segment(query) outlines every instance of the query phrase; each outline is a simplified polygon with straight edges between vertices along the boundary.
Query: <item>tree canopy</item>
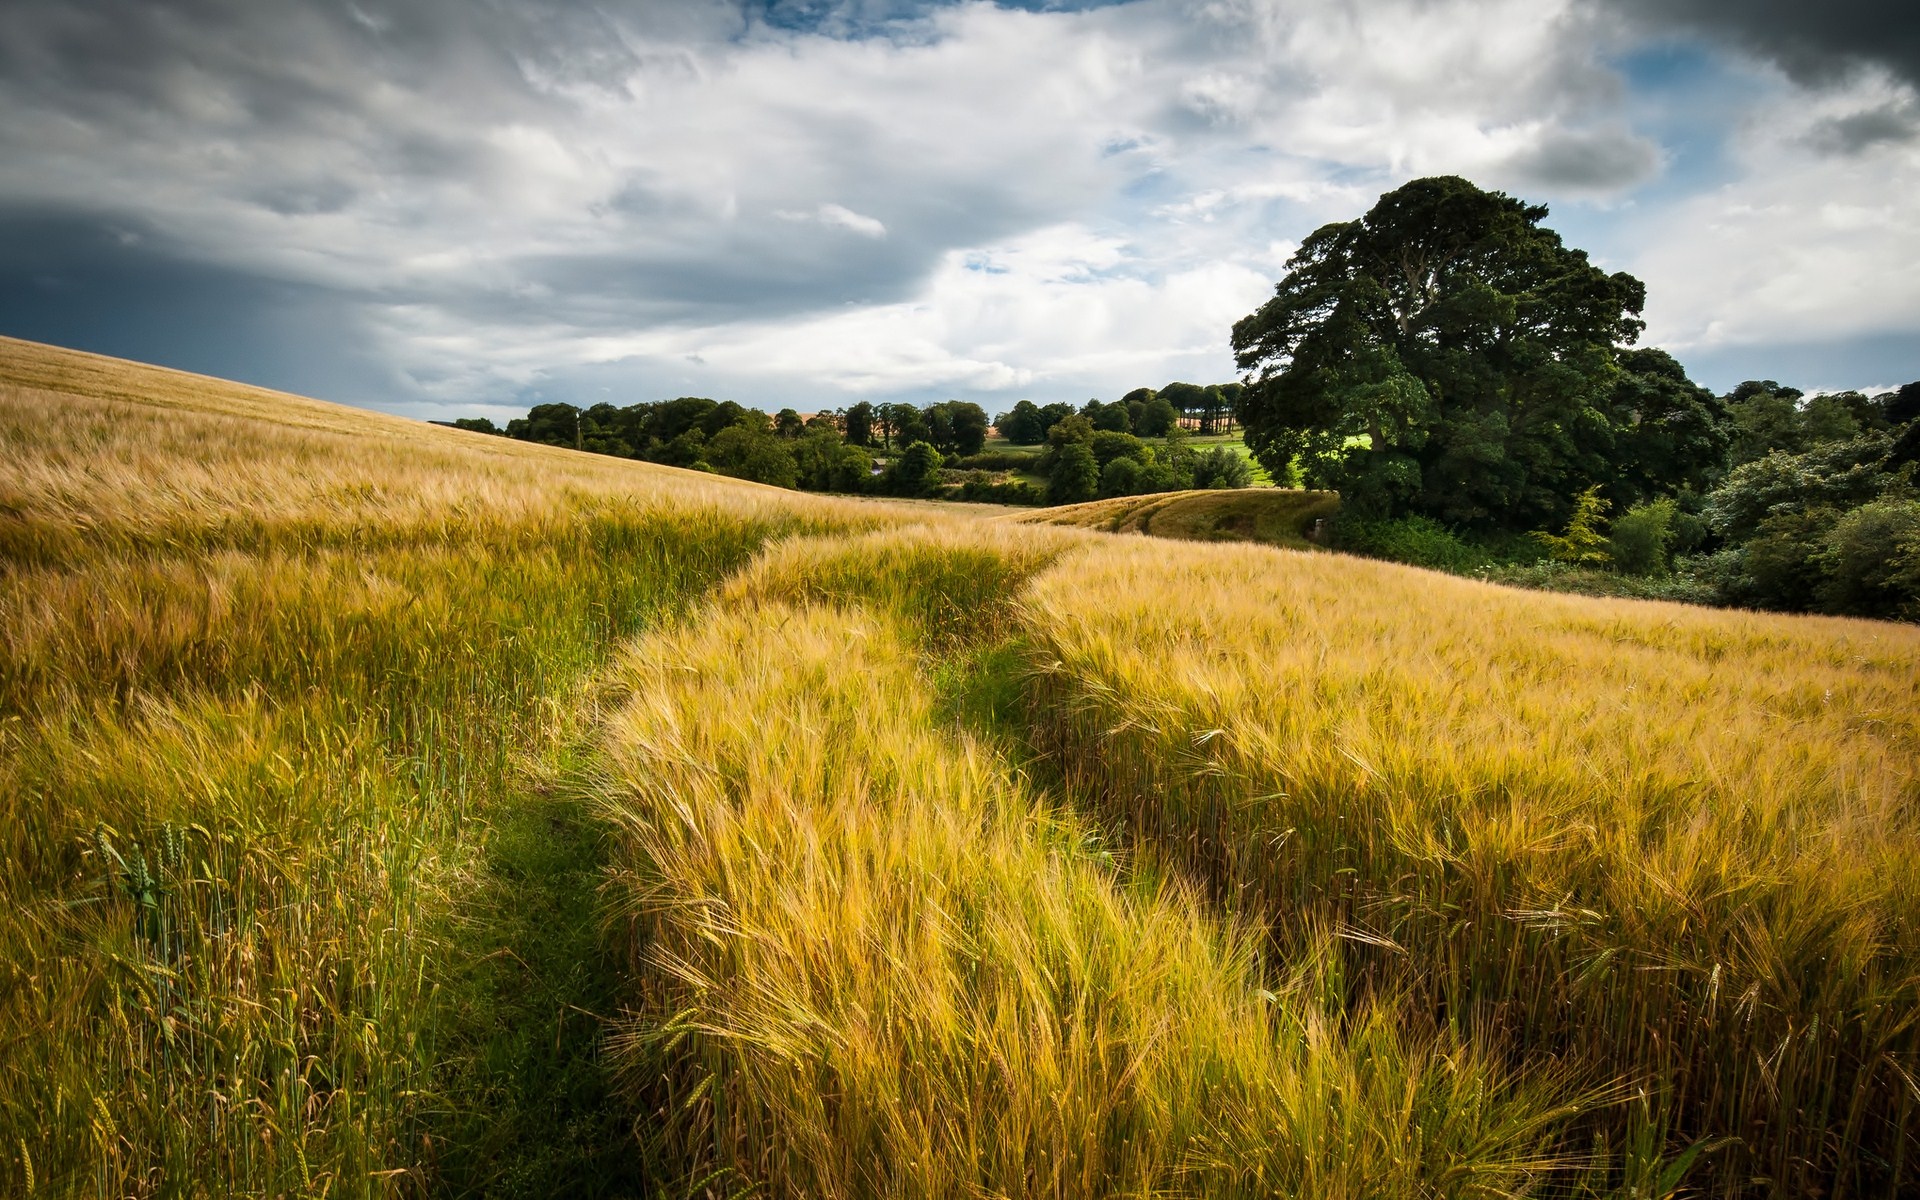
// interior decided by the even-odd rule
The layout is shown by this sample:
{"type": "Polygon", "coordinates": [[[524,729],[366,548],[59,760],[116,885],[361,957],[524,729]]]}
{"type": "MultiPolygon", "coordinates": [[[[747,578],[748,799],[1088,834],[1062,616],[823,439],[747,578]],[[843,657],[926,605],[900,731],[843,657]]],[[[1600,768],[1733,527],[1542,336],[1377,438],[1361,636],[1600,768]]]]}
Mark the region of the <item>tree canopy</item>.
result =
{"type": "Polygon", "coordinates": [[[1339,489],[1349,507],[1381,516],[1417,514],[1464,525],[1524,528],[1565,523],[1574,497],[1589,486],[1610,484],[1622,428],[1613,406],[1617,347],[1634,342],[1643,326],[1644,285],[1628,274],[1603,272],[1540,223],[1548,210],[1454,177],[1419,179],[1383,196],[1363,218],[1325,225],[1305,240],[1267,304],[1234,325],[1233,344],[1238,365],[1250,378],[1237,406],[1247,443],[1261,463],[1278,476],[1297,460],[1309,486],[1339,489]]]}

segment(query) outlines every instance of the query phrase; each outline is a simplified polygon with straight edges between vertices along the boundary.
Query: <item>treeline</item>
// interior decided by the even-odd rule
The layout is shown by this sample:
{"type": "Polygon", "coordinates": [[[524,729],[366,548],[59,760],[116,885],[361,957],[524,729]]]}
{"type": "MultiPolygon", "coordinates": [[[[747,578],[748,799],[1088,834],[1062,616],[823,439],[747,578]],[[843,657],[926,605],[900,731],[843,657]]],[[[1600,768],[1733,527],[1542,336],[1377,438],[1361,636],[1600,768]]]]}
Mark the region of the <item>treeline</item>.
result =
{"type": "Polygon", "coordinates": [[[730,402],[684,396],[675,400],[618,407],[604,402],[584,409],[565,403],[539,404],[501,429],[485,418],[449,422],[455,427],[527,441],[720,474],[781,487],[828,492],[929,496],[942,491],[946,463],[981,452],[989,426],[986,412],[971,402],[949,401],[922,408],[908,404],[861,404],[804,418],[790,407],[771,415],[730,402]]]}
{"type": "Polygon", "coordinates": [[[538,405],[501,428],[486,418],[465,418],[444,424],[521,440],[720,474],[782,487],[813,491],[1037,505],[1195,488],[1247,486],[1252,477],[1246,458],[1223,446],[1198,452],[1186,443],[1187,423],[1203,431],[1224,428],[1236,385],[1174,384],[1163,390],[1140,389],[1115,402],[1037,406],[1026,400],[999,418],[1003,433],[1010,424],[1021,435],[1007,440],[1033,451],[987,452],[984,447],[991,428],[986,411],[972,402],[858,404],[805,417],[790,407],[772,415],[731,402],[692,397],[620,407],[605,403],[583,409],[563,402],[538,405]]]}
{"type": "MultiPolygon", "coordinates": [[[[1343,522],[1338,535],[1346,548],[1445,569],[1473,571],[1496,578],[1606,590],[1603,573],[1646,582],[1641,594],[1753,608],[1907,619],[1920,618],[1920,495],[1913,484],[1920,456],[1920,382],[1871,396],[1855,391],[1810,396],[1774,381],[1747,381],[1721,397],[1685,382],[1674,370],[1686,394],[1691,436],[1701,454],[1687,479],[1663,489],[1655,478],[1591,486],[1578,496],[1563,532],[1533,531],[1520,538],[1456,528],[1422,516],[1343,522]]],[[[1629,366],[1656,350],[1623,354],[1629,366]]],[[[1620,386],[1645,386],[1630,370],[1620,386]]]]}
{"type": "MultiPolygon", "coordinates": [[[[1165,437],[1170,430],[1184,429],[1204,435],[1229,433],[1234,425],[1234,407],[1244,389],[1238,382],[1205,386],[1175,381],[1158,390],[1139,387],[1113,402],[1090,401],[1077,411],[1088,418],[1096,430],[1137,434],[1143,437],[1165,437]]],[[[1076,411],[1071,404],[1058,403],[1041,406],[1023,399],[1009,412],[1001,414],[996,423],[998,433],[1013,445],[1037,445],[1045,441],[1053,426],[1076,411]]]]}

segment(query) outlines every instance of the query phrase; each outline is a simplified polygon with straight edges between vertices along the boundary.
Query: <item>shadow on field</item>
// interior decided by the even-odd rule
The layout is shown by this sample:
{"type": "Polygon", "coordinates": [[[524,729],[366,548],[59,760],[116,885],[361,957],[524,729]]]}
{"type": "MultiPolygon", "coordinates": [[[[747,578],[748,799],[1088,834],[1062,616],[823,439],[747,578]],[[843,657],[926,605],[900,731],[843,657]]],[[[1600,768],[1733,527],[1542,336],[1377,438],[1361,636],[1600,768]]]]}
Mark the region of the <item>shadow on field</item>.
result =
{"type": "Polygon", "coordinates": [[[457,1043],[444,1048],[443,1060],[452,1061],[442,1130],[436,1138],[441,1195],[510,1199],[561,1196],[605,1200],[649,1194],[648,1173],[634,1130],[635,1112],[615,1088],[603,1057],[606,1023],[615,1009],[618,981],[599,928],[597,902],[606,848],[577,783],[586,767],[569,761],[548,780],[530,780],[522,801],[500,806],[470,903],[454,935],[457,971],[444,1002],[459,1015],[457,1043]]]}

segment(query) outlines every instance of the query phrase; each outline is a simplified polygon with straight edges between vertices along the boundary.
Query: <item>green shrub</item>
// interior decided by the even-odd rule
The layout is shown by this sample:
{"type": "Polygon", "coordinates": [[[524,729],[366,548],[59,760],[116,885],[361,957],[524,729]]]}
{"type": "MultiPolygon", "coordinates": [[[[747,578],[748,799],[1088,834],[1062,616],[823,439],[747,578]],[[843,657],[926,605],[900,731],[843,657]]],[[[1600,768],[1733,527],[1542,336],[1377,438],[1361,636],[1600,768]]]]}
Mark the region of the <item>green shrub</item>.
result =
{"type": "Polygon", "coordinates": [[[1826,612],[1879,617],[1920,616],[1920,500],[1882,500],[1856,508],[1839,519],[1828,533],[1824,547],[1810,556],[1826,577],[1814,588],[1819,605],[1826,612]]]}
{"type": "Polygon", "coordinates": [[[1198,488],[1242,488],[1251,484],[1251,470],[1245,458],[1227,446],[1217,445],[1195,458],[1193,469],[1193,487],[1198,488]]]}
{"type": "Polygon", "coordinates": [[[1371,521],[1342,519],[1335,529],[1335,543],[1339,549],[1411,565],[1460,573],[1471,571],[1485,562],[1486,555],[1462,540],[1445,526],[1428,517],[1415,515],[1400,518],[1371,521]]]}
{"type": "Polygon", "coordinates": [[[1626,574],[1638,576],[1664,575],[1669,569],[1669,555],[1676,537],[1675,519],[1677,507],[1671,497],[1634,505],[1612,523],[1608,540],[1608,552],[1617,568],[1626,574]]]}
{"type": "Polygon", "coordinates": [[[1607,537],[1598,531],[1610,504],[1600,495],[1597,487],[1590,487],[1578,496],[1565,533],[1559,536],[1545,531],[1534,531],[1529,534],[1547,553],[1552,560],[1582,566],[1601,566],[1609,561],[1607,537]]]}

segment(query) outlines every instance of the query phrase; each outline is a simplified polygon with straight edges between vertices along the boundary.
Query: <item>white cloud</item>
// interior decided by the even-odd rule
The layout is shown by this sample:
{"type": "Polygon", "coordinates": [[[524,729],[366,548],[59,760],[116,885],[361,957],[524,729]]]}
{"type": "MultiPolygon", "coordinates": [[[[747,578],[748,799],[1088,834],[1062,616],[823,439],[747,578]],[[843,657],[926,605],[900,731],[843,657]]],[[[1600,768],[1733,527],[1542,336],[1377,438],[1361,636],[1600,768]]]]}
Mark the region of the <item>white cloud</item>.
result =
{"type": "Polygon", "coordinates": [[[1920,141],[1878,140],[1848,153],[1830,153],[1813,134],[1837,118],[1878,107],[1908,90],[1883,76],[1865,76],[1811,97],[1800,91],[1783,92],[1755,111],[1734,146],[1741,169],[1736,181],[1683,200],[1661,215],[1631,266],[1650,284],[1649,337],[1682,349],[1783,341],[1806,342],[1920,328],[1920,278],[1911,267],[1920,257],[1920,141]]]}

